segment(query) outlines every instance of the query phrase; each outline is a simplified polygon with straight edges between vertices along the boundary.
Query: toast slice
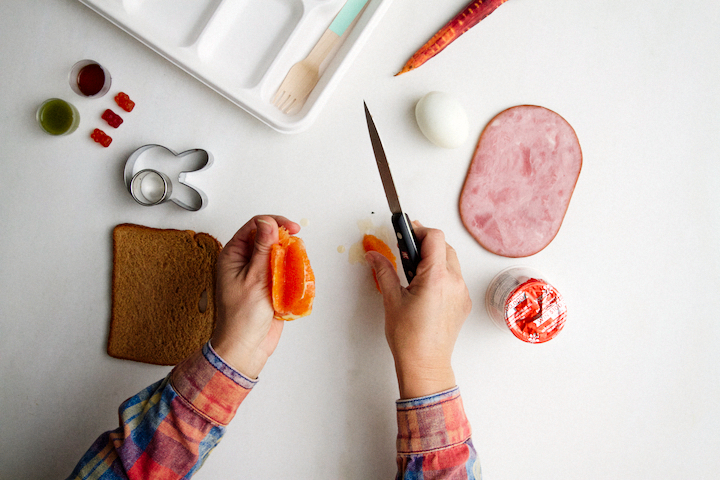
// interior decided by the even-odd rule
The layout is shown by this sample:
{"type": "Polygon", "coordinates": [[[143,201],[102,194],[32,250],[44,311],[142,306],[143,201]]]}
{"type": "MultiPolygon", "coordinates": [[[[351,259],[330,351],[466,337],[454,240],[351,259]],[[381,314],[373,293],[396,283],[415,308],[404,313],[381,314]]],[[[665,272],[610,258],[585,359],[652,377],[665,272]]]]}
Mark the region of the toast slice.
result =
{"type": "Polygon", "coordinates": [[[115,226],[113,237],[112,310],[107,352],[112,357],[159,365],[174,365],[185,359],[209,340],[215,325],[216,316],[215,299],[215,282],[216,262],[222,246],[212,235],[185,230],[159,229],[129,224],[115,226]]]}

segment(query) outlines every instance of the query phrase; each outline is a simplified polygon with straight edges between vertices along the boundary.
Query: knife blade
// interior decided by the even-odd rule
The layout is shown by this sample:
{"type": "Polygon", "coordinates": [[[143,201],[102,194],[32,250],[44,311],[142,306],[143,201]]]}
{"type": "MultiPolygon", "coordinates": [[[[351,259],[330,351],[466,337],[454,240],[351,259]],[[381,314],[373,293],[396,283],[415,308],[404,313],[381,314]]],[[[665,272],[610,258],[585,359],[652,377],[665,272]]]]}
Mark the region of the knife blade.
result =
{"type": "Polygon", "coordinates": [[[415,277],[420,258],[420,246],[408,216],[402,211],[385,153],[377,130],[371,115],[365,102],[363,102],[371,142],[380,175],[392,216],[391,220],[398,241],[397,245],[400,253],[402,266],[408,283],[415,277]]]}

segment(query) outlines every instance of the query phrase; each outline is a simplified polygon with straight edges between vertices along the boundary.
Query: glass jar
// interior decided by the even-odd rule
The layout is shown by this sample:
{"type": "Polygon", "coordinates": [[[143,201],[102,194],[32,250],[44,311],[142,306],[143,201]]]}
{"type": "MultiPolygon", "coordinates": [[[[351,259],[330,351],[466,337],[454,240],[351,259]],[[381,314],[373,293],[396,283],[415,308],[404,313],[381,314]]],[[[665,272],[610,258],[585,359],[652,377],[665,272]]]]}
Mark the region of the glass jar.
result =
{"type": "Polygon", "coordinates": [[[567,315],[567,309],[564,300],[556,288],[552,286],[544,275],[534,269],[516,266],[504,270],[495,276],[488,287],[485,300],[487,312],[497,327],[528,343],[541,343],[551,340],[563,329],[567,315]]]}

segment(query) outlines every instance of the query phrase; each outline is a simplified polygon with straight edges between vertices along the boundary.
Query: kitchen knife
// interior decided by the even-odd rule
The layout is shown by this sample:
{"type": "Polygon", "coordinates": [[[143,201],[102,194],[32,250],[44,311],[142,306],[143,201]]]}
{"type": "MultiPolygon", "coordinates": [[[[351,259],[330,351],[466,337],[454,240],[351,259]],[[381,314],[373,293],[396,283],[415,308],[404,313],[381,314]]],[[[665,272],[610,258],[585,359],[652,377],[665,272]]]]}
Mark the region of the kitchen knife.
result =
{"type": "Polygon", "coordinates": [[[397,245],[400,252],[402,266],[409,284],[416,274],[417,266],[420,261],[420,245],[407,215],[402,211],[384,150],[379,135],[367,106],[364,101],[365,112],[370,138],[380,175],[392,216],[392,223],[398,241],[397,245]]]}

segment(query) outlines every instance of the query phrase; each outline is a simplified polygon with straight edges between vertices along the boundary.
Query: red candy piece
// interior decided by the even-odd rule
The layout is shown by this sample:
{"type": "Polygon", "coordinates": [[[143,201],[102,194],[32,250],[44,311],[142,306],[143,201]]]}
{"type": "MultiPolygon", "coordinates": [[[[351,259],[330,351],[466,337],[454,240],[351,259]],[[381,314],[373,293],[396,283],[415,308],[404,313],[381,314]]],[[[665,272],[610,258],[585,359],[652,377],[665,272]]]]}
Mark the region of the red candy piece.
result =
{"type": "Polygon", "coordinates": [[[102,146],[107,148],[112,142],[112,138],[99,129],[95,129],[90,136],[94,141],[101,144],[102,146]]]}
{"type": "Polygon", "coordinates": [[[115,114],[112,110],[106,109],[104,113],[103,112],[102,117],[112,128],[117,128],[123,123],[123,119],[119,115],[115,114]]]}
{"type": "Polygon", "coordinates": [[[130,99],[128,95],[121,91],[115,98],[116,103],[124,110],[128,112],[132,111],[135,105],[135,103],[130,99]]]}

